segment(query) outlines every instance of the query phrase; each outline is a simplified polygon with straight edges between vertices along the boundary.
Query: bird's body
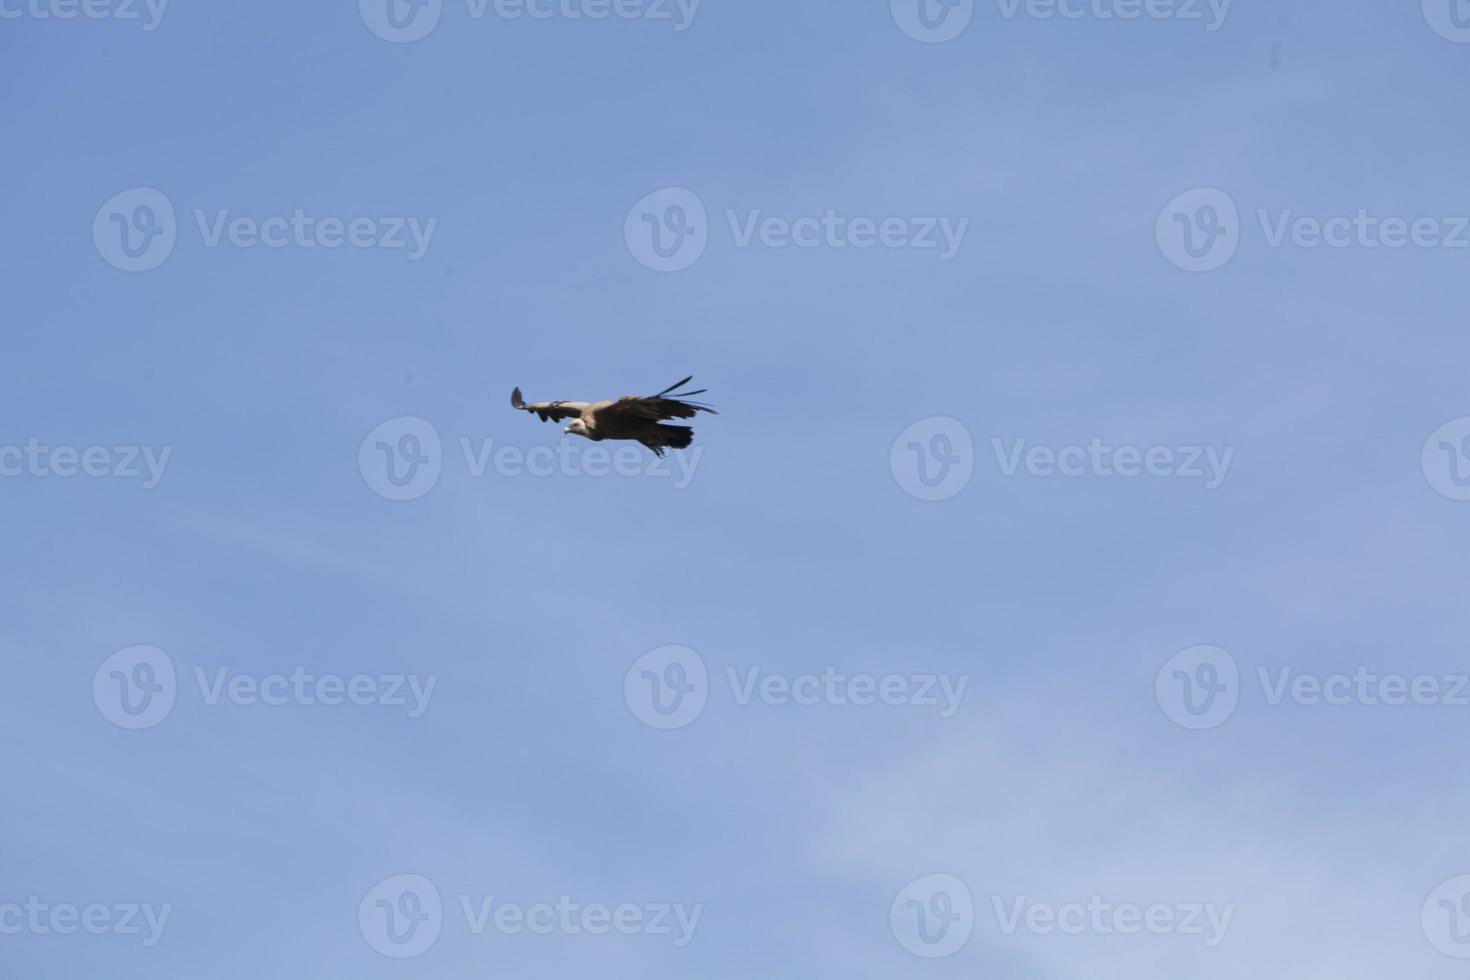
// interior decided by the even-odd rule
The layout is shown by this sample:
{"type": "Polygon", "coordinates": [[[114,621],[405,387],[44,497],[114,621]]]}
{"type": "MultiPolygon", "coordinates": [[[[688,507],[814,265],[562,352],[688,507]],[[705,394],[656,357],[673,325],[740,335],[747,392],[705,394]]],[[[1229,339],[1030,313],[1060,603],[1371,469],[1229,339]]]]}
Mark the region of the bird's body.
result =
{"type": "Polygon", "coordinates": [[[709,406],[685,400],[705,390],[681,393],[676,390],[692,380],[691,376],[653,396],[628,395],[618,399],[591,403],[564,401],[529,404],[524,402],[519,388],[514,389],[511,402],[514,408],[535,414],[543,421],[573,420],[564,431],[593,441],[614,440],[637,441],[661,457],[668,448],[685,449],[692,443],[693,428],[662,424],[664,420],[693,418],[700,412],[719,414],[709,406]]]}

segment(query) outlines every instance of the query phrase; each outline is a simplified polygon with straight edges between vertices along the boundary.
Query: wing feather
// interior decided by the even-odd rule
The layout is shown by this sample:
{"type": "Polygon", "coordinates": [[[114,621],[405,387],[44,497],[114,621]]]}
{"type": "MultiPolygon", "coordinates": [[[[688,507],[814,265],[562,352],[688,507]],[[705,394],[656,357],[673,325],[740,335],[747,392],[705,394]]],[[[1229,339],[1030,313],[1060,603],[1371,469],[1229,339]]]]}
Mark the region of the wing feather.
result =
{"type": "Polygon", "coordinates": [[[692,375],[653,396],[628,395],[606,406],[597,407],[595,414],[598,424],[625,424],[636,421],[657,422],[669,419],[691,419],[700,413],[719,414],[713,407],[688,400],[690,396],[702,394],[708,389],[701,389],[691,392],[678,392],[680,388],[692,381],[692,375]]]}
{"type": "Polygon", "coordinates": [[[579,418],[588,407],[590,403],[580,402],[561,401],[528,404],[523,401],[521,390],[517,387],[513,391],[511,401],[512,407],[537,415],[543,421],[558,421],[579,418]]]}

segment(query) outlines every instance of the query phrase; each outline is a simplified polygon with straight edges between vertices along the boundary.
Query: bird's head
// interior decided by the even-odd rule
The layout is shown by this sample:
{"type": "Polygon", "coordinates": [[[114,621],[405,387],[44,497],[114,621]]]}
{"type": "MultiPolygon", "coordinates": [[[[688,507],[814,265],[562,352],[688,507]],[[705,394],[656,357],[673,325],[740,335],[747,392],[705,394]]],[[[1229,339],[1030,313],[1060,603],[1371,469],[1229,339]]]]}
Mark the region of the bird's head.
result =
{"type": "Polygon", "coordinates": [[[579,419],[573,421],[565,428],[564,432],[568,434],[583,436],[587,436],[587,431],[583,420],[579,419]]]}

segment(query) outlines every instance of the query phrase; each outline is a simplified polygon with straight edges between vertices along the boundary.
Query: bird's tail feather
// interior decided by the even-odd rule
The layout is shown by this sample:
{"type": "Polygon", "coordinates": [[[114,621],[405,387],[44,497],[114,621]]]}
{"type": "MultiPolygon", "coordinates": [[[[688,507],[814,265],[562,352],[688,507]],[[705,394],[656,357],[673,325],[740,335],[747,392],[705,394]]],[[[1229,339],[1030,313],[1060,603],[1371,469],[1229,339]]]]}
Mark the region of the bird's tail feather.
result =
{"type": "Polygon", "coordinates": [[[694,433],[693,429],[689,427],[660,424],[658,428],[668,446],[677,449],[684,449],[689,447],[692,443],[694,433]]]}

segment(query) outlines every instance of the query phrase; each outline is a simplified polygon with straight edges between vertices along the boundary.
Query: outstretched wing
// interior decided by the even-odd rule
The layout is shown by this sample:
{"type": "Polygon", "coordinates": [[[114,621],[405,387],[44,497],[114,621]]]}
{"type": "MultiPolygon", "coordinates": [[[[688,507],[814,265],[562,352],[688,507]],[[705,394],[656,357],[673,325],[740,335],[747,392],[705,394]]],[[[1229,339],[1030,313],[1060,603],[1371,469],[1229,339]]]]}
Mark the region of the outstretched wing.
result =
{"type": "Polygon", "coordinates": [[[719,414],[713,407],[686,399],[704,393],[705,389],[687,392],[677,391],[692,380],[691,376],[653,396],[625,396],[617,401],[597,409],[595,414],[598,424],[642,421],[655,422],[676,418],[683,419],[692,418],[701,412],[719,414]]]}
{"type": "Polygon", "coordinates": [[[521,390],[517,387],[513,391],[511,401],[513,408],[536,414],[543,422],[579,418],[590,403],[558,401],[554,402],[528,404],[523,401],[521,390]]]}

